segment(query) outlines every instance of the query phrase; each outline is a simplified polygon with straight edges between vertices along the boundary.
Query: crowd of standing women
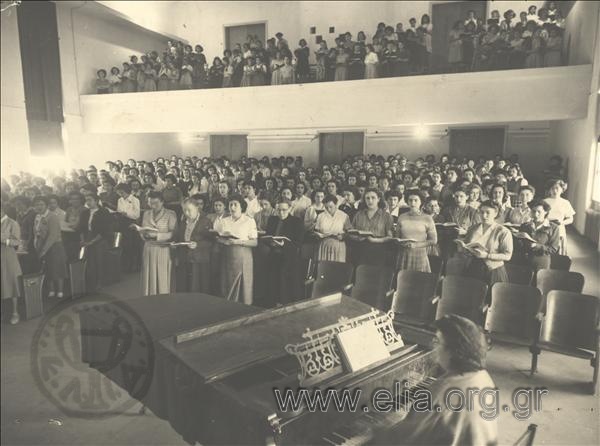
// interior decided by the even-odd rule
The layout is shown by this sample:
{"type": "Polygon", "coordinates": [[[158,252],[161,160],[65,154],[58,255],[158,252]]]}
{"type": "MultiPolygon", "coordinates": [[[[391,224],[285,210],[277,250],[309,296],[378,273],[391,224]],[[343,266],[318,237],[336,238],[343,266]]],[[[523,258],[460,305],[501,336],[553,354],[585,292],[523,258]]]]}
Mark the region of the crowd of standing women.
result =
{"type": "MultiPolygon", "coordinates": [[[[332,45],[321,37],[315,43],[314,60],[311,65],[311,50],[306,39],[301,39],[293,50],[283,33],[279,32],[264,43],[255,36],[249,35],[246,42],[225,50],[222,57],[214,57],[210,65],[201,45],[193,46],[170,40],[162,53],[151,51],[139,57],[133,54],[121,67],[113,66],[108,73],[105,69],[98,70],[95,83],[97,94],[112,93],[237,87],[364,79],[430,73],[433,25],[428,14],[423,14],[419,22],[411,17],[406,27],[402,22],[393,26],[380,22],[369,40],[364,31],[358,31],[355,37],[351,32],[339,34],[332,45]]],[[[472,11],[463,19],[457,21],[449,32],[447,64],[443,71],[487,70],[517,68],[532,68],[561,65],[564,19],[555,2],[550,2],[549,7],[538,9],[533,5],[518,15],[512,10],[505,11],[502,18],[498,10],[491,11],[491,17],[485,20],[472,11]]]]}
{"type": "Polygon", "coordinates": [[[18,277],[24,272],[44,271],[49,297],[63,297],[68,263],[79,258],[82,246],[88,263],[88,288],[97,289],[103,285],[106,250],[118,232],[123,248],[123,268],[127,271],[140,271],[142,295],[185,291],[205,292],[250,304],[270,306],[303,298],[307,264],[324,260],[360,264],[394,265],[397,270],[430,271],[429,255],[463,258],[465,274],[491,282],[506,280],[505,261],[526,263],[535,269],[548,266],[550,255],[565,251],[566,226],[573,221],[574,209],[561,195],[566,189],[561,158],[554,157],[545,173],[545,190],[538,193],[522,174],[517,157],[473,160],[428,156],[409,163],[403,156],[373,156],[348,158],[340,164],[306,167],[301,157],[228,160],[197,157],[107,162],[105,170],[92,166],[66,174],[51,173],[45,178],[22,173],[2,181],[2,297],[14,300],[13,323],[17,322],[18,277]],[[476,249],[462,249],[455,241],[478,245],[476,249]]]}

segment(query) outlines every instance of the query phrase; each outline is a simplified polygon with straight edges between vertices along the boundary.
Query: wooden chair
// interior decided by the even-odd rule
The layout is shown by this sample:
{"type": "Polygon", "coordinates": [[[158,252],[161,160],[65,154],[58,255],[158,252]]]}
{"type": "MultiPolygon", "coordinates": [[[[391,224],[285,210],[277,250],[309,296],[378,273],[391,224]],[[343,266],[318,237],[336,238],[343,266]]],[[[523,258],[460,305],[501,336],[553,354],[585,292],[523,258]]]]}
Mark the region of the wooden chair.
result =
{"type": "Polygon", "coordinates": [[[327,261],[320,261],[317,265],[317,271],[315,277],[305,281],[306,291],[306,295],[315,298],[326,296],[332,294],[349,290],[352,285],[353,268],[352,264],[339,262],[327,261]]]}
{"type": "Polygon", "coordinates": [[[542,269],[537,272],[536,277],[536,285],[542,293],[543,299],[540,311],[545,313],[545,298],[548,293],[553,290],[572,291],[570,292],[581,293],[585,282],[585,279],[583,275],[579,273],[560,270],[546,269],[542,269]]]}
{"type": "Polygon", "coordinates": [[[25,309],[25,319],[27,320],[38,317],[44,314],[43,303],[43,286],[45,275],[39,271],[38,273],[26,274],[22,276],[23,293],[25,309]]]}
{"type": "Polygon", "coordinates": [[[470,319],[476,323],[482,325],[484,320],[483,316],[487,310],[487,306],[484,305],[484,301],[488,287],[484,282],[476,279],[466,277],[451,275],[447,275],[442,282],[442,294],[437,306],[436,319],[439,319],[448,314],[456,314],[470,319]]]}
{"type": "MultiPolygon", "coordinates": [[[[600,329],[599,325],[600,319],[600,298],[568,291],[554,290],[547,294],[547,310],[543,320],[539,340],[536,344],[537,350],[534,355],[540,354],[543,349],[561,354],[589,360],[593,368],[593,392],[598,393],[598,374],[600,366],[599,357],[600,329]]],[[[532,369],[533,374],[537,369],[532,369]]]]}
{"type": "Polygon", "coordinates": [[[529,347],[532,354],[532,370],[535,366],[534,361],[537,356],[534,354],[540,328],[540,321],[536,318],[542,299],[540,290],[531,286],[500,282],[494,284],[491,289],[491,304],[486,315],[485,328],[493,339],[529,347]]]}
{"type": "Polygon", "coordinates": [[[375,308],[385,311],[389,310],[390,306],[390,299],[393,294],[392,283],[394,272],[391,268],[364,264],[357,267],[355,280],[351,290],[351,297],[361,301],[375,308]]]}
{"type": "Polygon", "coordinates": [[[534,275],[534,271],[526,265],[519,265],[515,264],[505,263],[505,267],[510,283],[521,285],[531,285],[534,275]]]}
{"type": "Polygon", "coordinates": [[[465,273],[466,262],[464,258],[460,257],[453,257],[448,259],[447,260],[445,266],[445,275],[461,276],[465,273]]]}
{"type": "Polygon", "coordinates": [[[401,270],[398,274],[396,292],[394,293],[391,308],[394,313],[394,317],[395,321],[401,324],[418,325],[427,325],[435,320],[435,311],[438,298],[436,292],[439,279],[438,274],[422,272],[401,270]]]}
{"type": "Polygon", "coordinates": [[[71,298],[76,299],[82,297],[86,294],[87,290],[86,283],[86,267],[87,263],[85,259],[79,259],[69,263],[69,276],[71,292],[71,298]]]}
{"type": "Polygon", "coordinates": [[[569,256],[565,255],[553,254],[555,255],[551,255],[550,265],[550,269],[553,269],[565,271],[570,271],[570,269],[572,262],[571,258],[569,256]]]}
{"type": "Polygon", "coordinates": [[[443,263],[443,259],[439,256],[434,255],[430,255],[428,256],[431,272],[435,274],[439,277],[442,273],[443,263]]]}

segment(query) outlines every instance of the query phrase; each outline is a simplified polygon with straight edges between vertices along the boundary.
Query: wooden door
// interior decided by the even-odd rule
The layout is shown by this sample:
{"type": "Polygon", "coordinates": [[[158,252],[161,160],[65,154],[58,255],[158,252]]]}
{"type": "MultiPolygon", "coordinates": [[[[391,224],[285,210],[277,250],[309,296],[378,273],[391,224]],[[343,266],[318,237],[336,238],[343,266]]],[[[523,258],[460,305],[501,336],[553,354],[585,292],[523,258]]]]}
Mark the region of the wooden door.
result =
{"type": "Polygon", "coordinates": [[[319,135],[320,151],[320,164],[339,164],[347,157],[358,155],[363,155],[364,151],[364,132],[341,132],[339,133],[323,133],[319,135]]]}
{"type": "Polygon", "coordinates": [[[255,36],[262,42],[264,47],[266,44],[265,40],[266,32],[266,24],[264,23],[259,23],[234,26],[227,26],[225,29],[225,38],[226,48],[230,49],[230,50],[234,48],[237,43],[241,46],[248,41],[248,36],[255,36]]]}
{"type": "Polygon", "coordinates": [[[442,3],[432,5],[432,22],[433,26],[432,37],[432,45],[431,68],[433,73],[447,72],[448,64],[448,37],[449,33],[456,21],[466,19],[469,10],[474,10],[477,17],[486,20],[486,1],[460,1],[456,2],[442,3]]]}
{"type": "Polygon", "coordinates": [[[248,152],[247,143],[247,135],[210,135],[210,153],[212,158],[219,158],[224,156],[231,160],[238,160],[243,156],[247,156],[248,152]]]}
{"type": "Polygon", "coordinates": [[[450,129],[450,156],[456,157],[460,160],[464,158],[477,160],[481,156],[492,158],[497,155],[503,156],[505,143],[505,127],[495,127],[491,128],[472,128],[450,129]]]}

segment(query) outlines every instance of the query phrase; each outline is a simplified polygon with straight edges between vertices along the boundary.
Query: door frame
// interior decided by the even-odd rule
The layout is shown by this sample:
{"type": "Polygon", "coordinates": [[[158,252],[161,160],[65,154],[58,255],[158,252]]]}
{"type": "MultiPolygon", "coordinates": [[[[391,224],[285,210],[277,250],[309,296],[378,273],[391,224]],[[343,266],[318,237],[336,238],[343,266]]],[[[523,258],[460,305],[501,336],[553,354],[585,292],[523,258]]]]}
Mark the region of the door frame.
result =
{"type": "Polygon", "coordinates": [[[263,20],[261,21],[253,21],[245,22],[231,23],[223,24],[223,52],[227,47],[227,28],[232,27],[240,26],[257,25],[263,24],[265,28],[265,37],[263,42],[263,46],[266,47],[266,41],[269,37],[268,30],[268,20],[263,20]]]}

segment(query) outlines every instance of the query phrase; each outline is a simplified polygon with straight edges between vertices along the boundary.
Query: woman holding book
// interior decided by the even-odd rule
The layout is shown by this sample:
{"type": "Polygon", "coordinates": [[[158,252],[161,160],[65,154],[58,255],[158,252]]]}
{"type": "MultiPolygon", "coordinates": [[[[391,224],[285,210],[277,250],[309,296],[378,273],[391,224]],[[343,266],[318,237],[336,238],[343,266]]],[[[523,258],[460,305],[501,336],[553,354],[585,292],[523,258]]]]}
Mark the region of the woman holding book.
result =
{"type": "Polygon", "coordinates": [[[397,257],[397,269],[427,272],[431,272],[430,266],[427,254],[428,248],[437,244],[437,233],[434,221],[431,216],[422,212],[421,209],[422,200],[419,190],[412,189],[405,192],[405,200],[409,207],[409,211],[399,216],[397,227],[397,237],[400,244],[397,257]]]}
{"type": "Polygon", "coordinates": [[[560,250],[560,226],[557,224],[548,220],[548,215],[550,211],[550,207],[546,201],[539,201],[531,204],[531,221],[524,223],[520,226],[520,232],[529,235],[534,241],[532,243],[528,238],[523,241],[519,240],[524,247],[526,258],[534,270],[546,268],[550,268],[550,258],[552,254],[557,254],[560,250]]]}
{"type": "Polygon", "coordinates": [[[152,191],[148,193],[148,201],[150,209],[144,212],[141,226],[134,226],[144,241],[142,260],[142,295],[166,294],[172,291],[172,263],[169,243],[172,239],[177,223],[177,217],[175,212],[164,207],[164,200],[161,192],[152,191]]]}
{"type": "Polygon", "coordinates": [[[212,222],[204,213],[195,200],[188,198],[183,201],[184,219],[175,232],[174,239],[176,243],[176,284],[178,292],[197,292],[211,294],[211,270],[210,265],[213,236],[209,232],[212,228],[212,222]]]}
{"type": "Polygon", "coordinates": [[[249,305],[253,304],[253,254],[252,249],[258,245],[258,234],[255,220],[244,213],[248,205],[245,199],[238,195],[232,195],[229,200],[229,207],[230,215],[216,222],[214,228],[218,233],[217,243],[222,246],[221,259],[221,295],[229,299],[249,305]]]}
{"type": "Polygon", "coordinates": [[[489,200],[482,202],[479,209],[481,221],[470,228],[464,238],[465,246],[461,245],[463,254],[467,256],[466,269],[466,275],[483,281],[491,285],[497,282],[508,282],[508,276],[503,264],[511,259],[513,251],[513,239],[511,231],[496,221],[497,216],[500,211],[500,205],[496,202],[489,200]]]}
{"type": "Polygon", "coordinates": [[[385,202],[376,189],[367,189],[363,196],[363,202],[366,207],[356,213],[353,219],[352,226],[358,233],[352,233],[348,236],[352,241],[352,255],[355,264],[386,265],[389,259],[387,247],[384,243],[388,241],[393,234],[393,218],[390,213],[385,211],[385,202]]]}
{"type": "Polygon", "coordinates": [[[316,260],[319,261],[325,260],[327,261],[346,262],[346,244],[344,240],[344,233],[348,230],[352,228],[348,215],[342,211],[338,209],[338,200],[336,196],[332,195],[326,195],[323,201],[326,210],[318,215],[314,229],[314,232],[320,240],[317,251],[316,260]]]}
{"type": "Polygon", "coordinates": [[[268,305],[272,306],[278,303],[286,304],[303,298],[302,274],[300,250],[304,236],[304,230],[303,221],[298,217],[291,215],[291,202],[284,198],[280,198],[276,205],[276,215],[269,218],[266,227],[266,235],[262,240],[264,245],[268,250],[266,260],[268,276],[264,281],[267,285],[268,305]]]}

